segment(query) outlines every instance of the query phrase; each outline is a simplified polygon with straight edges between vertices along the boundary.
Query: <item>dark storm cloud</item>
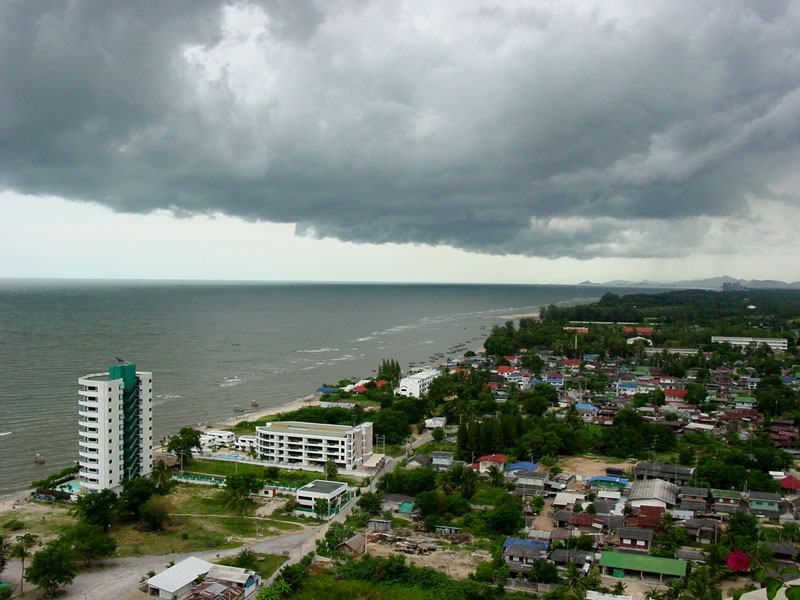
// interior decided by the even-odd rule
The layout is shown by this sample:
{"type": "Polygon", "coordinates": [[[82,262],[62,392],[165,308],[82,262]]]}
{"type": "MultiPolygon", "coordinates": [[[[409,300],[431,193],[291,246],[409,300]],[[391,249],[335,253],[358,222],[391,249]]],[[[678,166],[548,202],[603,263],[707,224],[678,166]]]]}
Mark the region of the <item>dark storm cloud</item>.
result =
{"type": "Polygon", "coordinates": [[[745,218],[752,195],[797,204],[797,195],[772,185],[792,174],[800,154],[800,2],[543,3],[347,3],[282,1],[226,5],[215,2],[22,2],[0,4],[0,185],[19,191],[102,203],[120,212],[168,209],[179,215],[220,212],[250,220],[297,223],[298,233],[356,241],[442,244],[482,252],[548,256],[672,256],[689,251],[704,235],[703,218],[745,218]]]}

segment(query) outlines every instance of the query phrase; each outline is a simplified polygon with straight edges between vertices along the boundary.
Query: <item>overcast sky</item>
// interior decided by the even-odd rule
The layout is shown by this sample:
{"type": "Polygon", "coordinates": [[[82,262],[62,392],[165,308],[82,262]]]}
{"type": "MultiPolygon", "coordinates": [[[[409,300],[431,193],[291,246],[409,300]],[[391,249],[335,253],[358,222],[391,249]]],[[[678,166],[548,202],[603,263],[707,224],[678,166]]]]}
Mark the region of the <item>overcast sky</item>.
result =
{"type": "Polygon", "coordinates": [[[7,1],[0,3],[0,277],[99,277],[375,281],[446,281],[536,283],[641,279],[670,280],[721,275],[798,281],[800,202],[800,1],[665,1],[389,2],[383,1],[167,2],[7,1]]]}

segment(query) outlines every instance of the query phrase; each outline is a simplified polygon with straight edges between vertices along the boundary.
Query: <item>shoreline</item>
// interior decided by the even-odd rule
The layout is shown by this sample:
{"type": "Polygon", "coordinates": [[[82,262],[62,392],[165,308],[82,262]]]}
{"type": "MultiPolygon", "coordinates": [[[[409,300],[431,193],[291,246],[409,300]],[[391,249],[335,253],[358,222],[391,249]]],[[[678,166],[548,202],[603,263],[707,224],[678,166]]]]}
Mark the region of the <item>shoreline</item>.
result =
{"type": "MultiPolygon", "coordinates": [[[[234,426],[241,422],[258,420],[265,417],[292,411],[311,406],[319,406],[320,400],[316,393],[290,401],[284,404],[269,408],[262,409],[251,412],[242,413],[228,419],[223,420],[219,425],[224,426],[234,426]]],[[[213,424],[208,422],[205,427],[206,429],[213,424]]]]}

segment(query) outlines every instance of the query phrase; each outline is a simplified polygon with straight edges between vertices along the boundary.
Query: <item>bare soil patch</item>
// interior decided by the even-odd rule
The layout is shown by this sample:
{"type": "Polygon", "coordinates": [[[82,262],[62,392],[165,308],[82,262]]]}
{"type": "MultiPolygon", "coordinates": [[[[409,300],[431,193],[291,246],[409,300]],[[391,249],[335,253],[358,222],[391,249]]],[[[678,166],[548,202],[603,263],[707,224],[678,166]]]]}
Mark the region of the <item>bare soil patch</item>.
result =
{"type": "Polygon", "coordinates": [[[392,545],[384,544],[370,543],[368,550],[370,554],[383,557],[398,554],[406,556],[407,561],[417,565],[430,567],[449,575],[454,578],[466,579],[472,571],[473,573],[482,560],[473,556],[467,551],[438,550],[426,555],[411,555],[395,551],[392,545]]]}

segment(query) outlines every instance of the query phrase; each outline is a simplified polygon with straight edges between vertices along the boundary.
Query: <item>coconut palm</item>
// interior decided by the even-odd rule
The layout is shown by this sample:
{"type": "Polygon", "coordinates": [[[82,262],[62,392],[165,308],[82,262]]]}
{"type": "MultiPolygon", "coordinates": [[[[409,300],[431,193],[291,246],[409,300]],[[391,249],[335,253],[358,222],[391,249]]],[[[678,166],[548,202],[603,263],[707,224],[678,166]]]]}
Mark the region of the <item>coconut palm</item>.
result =
{"type": "Polygon", "coordinates": [[[21,562],[20,585],[20,596],[23,596],[23,579],[25,571],[25,561],[26,557],[30,556],[30,550],[39,543],[39,538],[37,535],[30,533],[26,533],[16,537],[14,545],[11,548],[11,555],[15,557],[20,558],[21,562]]]}
{"type": "Polygon", "coordinates": [[[149,476],[160,490],[166,490],[170,483],[172,478],[172,469],[165,461],[160,461],[155,463],[149,476]]]}

